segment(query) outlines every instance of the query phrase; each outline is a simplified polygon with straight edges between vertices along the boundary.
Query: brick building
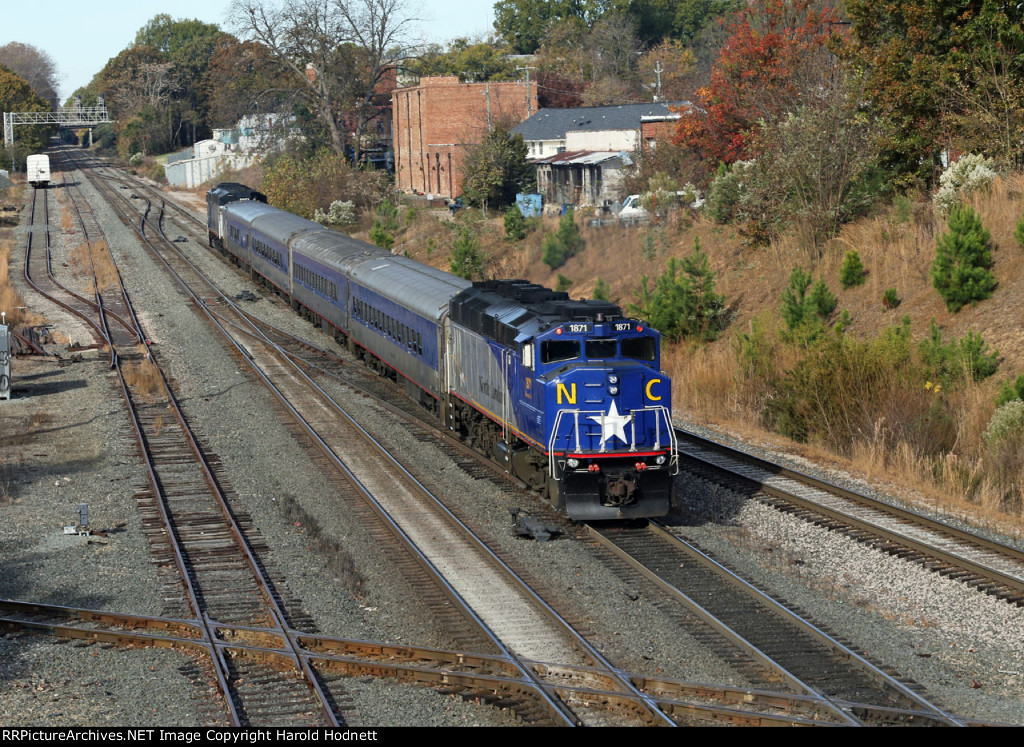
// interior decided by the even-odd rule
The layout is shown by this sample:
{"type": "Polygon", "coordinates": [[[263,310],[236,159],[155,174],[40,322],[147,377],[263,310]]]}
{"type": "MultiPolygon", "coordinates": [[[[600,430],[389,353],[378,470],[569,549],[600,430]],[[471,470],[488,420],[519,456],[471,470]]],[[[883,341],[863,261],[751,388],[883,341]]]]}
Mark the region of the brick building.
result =
{"type": "Polygon", "coordinates": [[[467,147],[480,143],[496,122],[503,121],[521,122],[538,109],[536,84],[515,82],[461,83],[456,76],[421,78],[418,85],[396,89],[392,94],[392,109],[396,168],[395,179],[397,188],[407,191],[451,197],[461,195],[462,179],[462,158],[467,147]]]}

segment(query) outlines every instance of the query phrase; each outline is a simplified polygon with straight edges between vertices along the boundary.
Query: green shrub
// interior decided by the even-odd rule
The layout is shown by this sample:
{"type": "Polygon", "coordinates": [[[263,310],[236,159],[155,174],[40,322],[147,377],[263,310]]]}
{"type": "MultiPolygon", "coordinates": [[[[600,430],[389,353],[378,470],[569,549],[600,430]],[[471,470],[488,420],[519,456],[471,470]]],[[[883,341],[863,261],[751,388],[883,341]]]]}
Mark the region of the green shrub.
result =
{"type": "Polygon", "coordinates": [[[791,334],[801,330],[801,336],[809,338],[815,337],[837,306],[837,300],[822,278],[812,285],[811,275],[799,267],[794,267],[791,273],[788,288],[783,292],[781,314],[791,334]]]}
{"type": "Polygon", "coordinates": [[[808,299],[813,310],[820,317],[824,320],[827,320],[837,306],[837,299],[831,292],[823,279],[819,278],[815,284],[808,299]]]}
{"type": "Polygon", "coordinates": [[[736,335],[733,346],[733,350],[740,369],[742,379],[741,383],[755,380],[763,382],[770,382],[774,379],[775,367],[774,357],[776,350],[775,343],[765,330],[760,320],[755,318],[751,323],[750,333],[740,332],[736,335]]]}
{"type": "Polygon", "coordinates": [[[895,289],[891,288],[884,291],[882,302],[884,307],[888,310],[894,309],[900,305],[901,299],[899,298],[895,289]]]}
{"type": "Polygon", "coordinates": [[[610,287],[602,278],[598,278],[592,293],[593,300],[611,301],[610,294],[610,287]]]}
{"type": "Polygon", "coordinates": [[[1002,442],[1011,441],[1017,444],[1024,443],[1024,401],[1018,400],[1011,400],[995,410],[983,437],[988,445],[995,446],[1002,442]]]}
{"type": "Polygon", "coordinates": [[[874,339],[859,340],[847,335],[823,335],[808,344],[802,358],[782,375],[764,407],[767,423],[791,438],[822,443],[841,453],[851,453],[854,442],[868,437],[881,439],[886,446],[906,442],[921,454],[935,454],[951,447],[956,438],[956,427],[944,398],[936,397],[922,386],[921,369],[913,361],[909,322],[905,321],[884,331],[874,339]]]}
{"type": "Polygon", "coordinates": [[[954,207],[950,214],[947,231],[940,236],[937,243],[936,256],[931,269],[933,285],[945,301],[948,310],[955,313],[968,303],[974,304],[989,297],[996,287],[996,278],[990,271],[992,264],[990,246],[991,236],[973,209],[966,206],[954,207]]]}
{"type": "Polygon", "coordinates": [[[929,379],[949,388],[968,378],[974,381],[980,381],[994,374],[998,366],[998,351],[989,351],[987,345],[981,337],[970,330],[962,339],[943,344],[941,329],[932,319],[929,338],[919,344],[919,354],[929,379]]]}
{"type": "Polygon", "coordinates": [[[704,211],[717,223],[724,224],[739,220],[748,219],[743,208],[749,187],[749,181],[755,168],[754,161],[738,161],[729,166],[721,163],[716,174],[710,185],[704,211]]]}
{"type": "Polygon", "coordinates": [[[557,280],[555,290],[558,291],[567,291],[573,285],[573,281],[571,279],[560,273],[557,276],[557,280]]]}
{"type": "Polygon", "coordinates": [[[867,274],[858,252],[851,250],[845,256],[840,272],[840,282],[843,290],[862,285],[865,281],[867,274]]]}
{"type": "Polygon", "coordinates": [[[1020,475],[1024,468],[1024,401],[1014,398],[996,409],[983,436],[985,443],[987,473],[995,478],[996,485],[1002,489],[1001,509],[1008,512],[1019,513],[1021,509],[1020,475]]]}
{"type": "Polygon", "coordinates": [[[1020,219],[1017,221],[1014,232],[1014,237],[1020,247],[1024,249],[1024,215],[1022,215],[1020,219]]]}
{"type": "Polygon", "coordinates": [[[997,407],[1001,406],[1015,399],[1024,400],[1024,375],[1022,375],[1012,382],[1004,382],[997,397],[996,402],[997,407]]]}

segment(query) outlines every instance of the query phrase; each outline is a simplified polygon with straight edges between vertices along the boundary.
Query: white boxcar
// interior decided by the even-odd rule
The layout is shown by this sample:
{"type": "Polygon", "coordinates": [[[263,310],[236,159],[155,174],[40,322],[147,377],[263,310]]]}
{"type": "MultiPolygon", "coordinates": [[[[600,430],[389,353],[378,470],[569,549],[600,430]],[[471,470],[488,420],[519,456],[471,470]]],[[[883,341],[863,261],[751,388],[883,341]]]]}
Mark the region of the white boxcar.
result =
{"type": "Polygon", "coordinates": [[[49,159],[47,155],[41,154],[27,156],[26,160],[27,180],[32,186],[37,188],[47,186],[51,179],[49,159]]]}

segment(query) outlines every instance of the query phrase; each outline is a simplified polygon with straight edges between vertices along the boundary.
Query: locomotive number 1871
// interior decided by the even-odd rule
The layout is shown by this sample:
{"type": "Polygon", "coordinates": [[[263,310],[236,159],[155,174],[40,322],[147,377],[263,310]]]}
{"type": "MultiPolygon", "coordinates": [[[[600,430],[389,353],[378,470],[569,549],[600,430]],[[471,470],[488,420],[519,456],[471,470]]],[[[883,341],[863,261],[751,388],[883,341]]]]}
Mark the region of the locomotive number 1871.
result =
{"type": "Polygon", "coordinates": [[[576,323],[571,323],[567,325],[569,333],[589,333],[591,330],[591,326],[588,324],[576,323]]]}

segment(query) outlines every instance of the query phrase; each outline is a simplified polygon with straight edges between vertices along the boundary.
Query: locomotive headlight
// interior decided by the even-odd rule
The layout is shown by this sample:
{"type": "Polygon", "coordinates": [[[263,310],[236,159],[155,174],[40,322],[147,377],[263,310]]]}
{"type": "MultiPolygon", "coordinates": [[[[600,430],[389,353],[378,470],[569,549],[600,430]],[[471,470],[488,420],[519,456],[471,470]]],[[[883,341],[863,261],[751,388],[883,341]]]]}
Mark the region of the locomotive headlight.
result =
{"type": "Polygon", "coordinates": [[[613,385],[617,384],[619,380],[617,375],[610,375],[608,378],[608,382],[613,385]]]}
{"type": "Polygon", "coordinates": [[[573,469],[577,468],[579,465],[579,460],[574,458],[567,459],[567,466],[573,469]]]}
{"type": "Polygon", "coordinates": [[[620,389],[616,386],[609,386],[608,391],[610,395],[617,395],[620,389]]]}
{"type": "Polygon", "coordinates": [[[658,455],[655,460],[656,464],[661,465],[665,463],[666,459],[665,455],[658,455]]]}

